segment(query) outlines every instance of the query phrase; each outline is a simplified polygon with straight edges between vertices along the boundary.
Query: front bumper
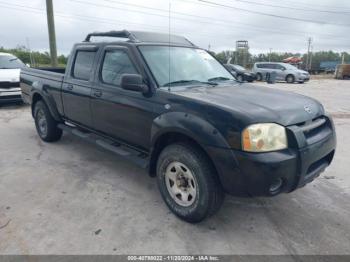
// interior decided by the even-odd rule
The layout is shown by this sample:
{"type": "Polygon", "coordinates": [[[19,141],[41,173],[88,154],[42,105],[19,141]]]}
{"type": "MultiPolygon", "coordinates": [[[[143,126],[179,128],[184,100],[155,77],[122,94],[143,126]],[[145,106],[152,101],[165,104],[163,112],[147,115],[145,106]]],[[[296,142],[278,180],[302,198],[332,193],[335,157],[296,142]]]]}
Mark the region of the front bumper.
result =
{"type": "Polygon", "coordinates": [[[302,76],[297,76],[297,80],[295,81],[299,81],[306,82],[310,80],[310,76],[308,75],[300,75],[302,76]]]}
{"type": "Polygon", "coordinates": [[[212,148],[211,154],[216,154],[214,161],[219,173],[221,182],[225,191],[230,194],[240,196],[272,196],[284,192],[290,192],[312,181],[319,176],[332,161],[336,146],[336,138],[334,130],[334,126],[330,118],[325,117],[327,120],[325,124],[317,130],[311,130],[312,134],[305,134],[301,130],[300,126],[293,126],[288,128],[288,141],[290,141],[289,148],[284,150],[264,153],[252,153],[235,150],[212,148]]]}
{"type": "Polygon", "coordinates": [[[6,88],[0,88],[0,103],[6,103],[17,102],[21,102],[22,100],[21,93],[21,89],[18,87],[10,87],[6,88]]]}

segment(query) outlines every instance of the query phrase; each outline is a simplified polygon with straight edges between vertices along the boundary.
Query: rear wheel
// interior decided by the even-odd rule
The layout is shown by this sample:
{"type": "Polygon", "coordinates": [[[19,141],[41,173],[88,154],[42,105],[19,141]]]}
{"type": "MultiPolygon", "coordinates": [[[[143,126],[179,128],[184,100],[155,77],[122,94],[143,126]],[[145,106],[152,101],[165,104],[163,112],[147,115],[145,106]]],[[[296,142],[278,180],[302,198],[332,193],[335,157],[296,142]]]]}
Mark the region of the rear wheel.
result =
{"type": "Polygon", "coordinates": [[[54,120],[48,108],[44,102],[43,101],[39,101],[35,104],[34,111],[34,116],[36,128],[39,135],[42,140],[46,142],[52,142],[56,141],[60,139],[62,135],[62,130],[57,127],[58,122],[54,120]]]}
{"type": "Polygon", "coordinates": [[[242,82],[243,82],[243,76],[241,75],[237,75],[237,81],[242,82]]]}
{"type": "Polygon", "coordinates": [[[166,147],[161,153],[157,162],[157,180],[159,189],[163,199],[172,212],[183,220],[193,223],[199,222],[209,216],[213,215],[220,207],[224,198],[223,192],[215,170],[212,166],[208,158],[199,150],[196,147],[182,144],[173,144],[166,147]]]}
{"type": "Polygon", "coordinates": [[[287,83],[294,83],[295,79],[293,75],[287,75],[286,80],[287,83]]]}

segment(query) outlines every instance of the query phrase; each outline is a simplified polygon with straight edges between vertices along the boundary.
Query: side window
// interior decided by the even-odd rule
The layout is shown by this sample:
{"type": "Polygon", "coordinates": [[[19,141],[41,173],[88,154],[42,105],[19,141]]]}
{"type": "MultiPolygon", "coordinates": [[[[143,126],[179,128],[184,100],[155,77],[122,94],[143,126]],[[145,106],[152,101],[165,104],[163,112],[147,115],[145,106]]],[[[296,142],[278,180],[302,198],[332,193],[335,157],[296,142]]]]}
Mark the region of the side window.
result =
{"type": "Polygon", "coordinates": [[[83,80],[89,80],[90,77],[94,59],[96,52],[94,51],[77,51],[77,52],[74,65],[72,77],[83,80]]]}
{"type": "Polygon", "coordinates": [[[102,82],[109,84],[115,85],[116,86],[120,86],[121,76],[126,73],[129,74],[136,74],[138,73],[126,52],[119,50],[115,50],[111,51],[106,51],[102,66],[101,74],[102,82]]]}
{"type": "Polygon", "coordinates": [[[264,64],[257,64],[257,68],[264,68],[264,64]]]}
{"type": "Polygon", "coordinates": [[[278,64],[276,64],[275,63],[274,68],[278,70],[282,70],[284,67],[278,64]]]}

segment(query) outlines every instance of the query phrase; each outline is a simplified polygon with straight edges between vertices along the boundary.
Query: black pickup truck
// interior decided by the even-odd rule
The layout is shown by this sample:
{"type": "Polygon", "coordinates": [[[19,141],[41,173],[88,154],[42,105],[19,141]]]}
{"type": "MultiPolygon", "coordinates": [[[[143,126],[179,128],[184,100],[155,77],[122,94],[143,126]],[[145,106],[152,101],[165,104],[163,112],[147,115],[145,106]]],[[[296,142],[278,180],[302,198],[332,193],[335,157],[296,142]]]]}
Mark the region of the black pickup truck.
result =
{"type": "Polygon", "coordinates": [[[336,135],[331,117],[325,113],[323,106],[315,100],[301,95],[237,82],[227,69],[206,51],[196,46],[181,36],[124,30],[89,34],[84,42],[74,45],[66,69],[41,70],[28,68],[22,69],[20,78],[23,99],[31,105],[37,131],[43,141],[52,142],[60,139],[64,131],[102,147],[149,170],[150,176],[155,176],[164,201],[177,216],[189,222],[198,222],[215,213],[222,203],[225,193],[241,196],[274,196],[283,192],[290,192],[312,181],[331,163],[336,148],[336,135]],[[113,42],[93,42],[90,38],[111,37],[113,42]]]}

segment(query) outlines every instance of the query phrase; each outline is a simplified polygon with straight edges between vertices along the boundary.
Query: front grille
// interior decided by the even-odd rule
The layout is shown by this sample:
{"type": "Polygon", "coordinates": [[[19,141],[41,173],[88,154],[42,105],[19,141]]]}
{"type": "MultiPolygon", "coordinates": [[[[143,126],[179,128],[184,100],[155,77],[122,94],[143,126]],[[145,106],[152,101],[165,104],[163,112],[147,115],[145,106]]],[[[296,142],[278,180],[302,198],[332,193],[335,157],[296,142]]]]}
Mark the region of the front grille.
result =
{"type": "Polygon", "coordinates": [[[325,138],[330,135],[331,135],[332,131],[330,120],[326,117],[325,116],[321,116],[321,117],[316,118],[311,121],[306,122],[299,124],[298,125],[299,128],[303,133],[305,137],[306,143],[309,145],[319,141],[325,138]]]}
{"type": "Polygon", "coordinates": [[[5,81],[7,82],[0,82],[0,88],[6,88],[19,87],[20,85],[20,83],[18,82],[11,82],[5,81]]]}

